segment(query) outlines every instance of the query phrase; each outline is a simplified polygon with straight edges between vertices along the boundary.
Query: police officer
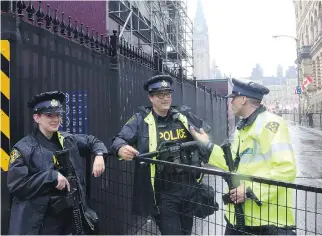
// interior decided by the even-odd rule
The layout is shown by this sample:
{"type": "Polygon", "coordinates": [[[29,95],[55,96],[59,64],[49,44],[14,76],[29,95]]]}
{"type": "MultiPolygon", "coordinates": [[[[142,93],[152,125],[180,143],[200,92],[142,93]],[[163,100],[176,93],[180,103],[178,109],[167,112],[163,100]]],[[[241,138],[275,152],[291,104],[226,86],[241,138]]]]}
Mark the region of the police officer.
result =
{"type": "Polygon", "coordinates": [[[81,156],[87,157],[94,153],[95,157],[93,168],[93,174],[96,178],[104,172],[105,166],[103,156],[108,153],[105,145],[99,140],[93,136],[89,135],[71,134],[58,131],[63,111],[62,105],[65,99],[65,93],[58,91],[40,93],[28,101],[28,107],[32,109],[33,113],[33,118],[37,126],[32,133],[22,139],[14,145],[10,155],[10,161],[8,173],[7,185],[13,197],[11,210],[9,234],[19,235],[22,234],[48,234],[53,235],[68,234],[72,233],[72,225],[73,217],[71,208],[62,209],[58,214],[52,208],[53,204],[65,196],[67,191],[70,191],[70,184],[65,176],[59,172],[56,168],[59,164],[54,154],[57,151],[64,149],[70,149],[70,161],[76,173],[83,209],[89,214],[96,214],[86,206],[84,188],[84,171],[81,156]]]}
{"type": "MultiPolygon", "coordinates": [[[[265,107],[261,105],[261,101],[264,95],[269,94],[269,89],[262,85],[251,81],[233,79],[233,91],[227,98],[232,98],[231,102],[233,114],[244,118],[238,123],[237,128],[232,146],[232,153],[235,158],[239,158],[235,162],[237,173],[267,178],[282,181],[293,182],[296,175],[296,168],[294,154],[290,140],[288,128],[283,118],[267,111],[265,107]]],[[[245,216],[245,229],[248,233],[255,234],[295,234],[291,229],[295,224],[293,210],[292,190],[280,187],[278,190],[276,186],[261,184],[254,182],[246,181],[238,187],[230,191],[230,199],[235,202],[243,204],[245,216]],[[245,189],[249,186],[258,198],[263,202],[262,206],[258,206],[254,201],[248,198],[245,189]]],[[[212,152],[209,160],[209,164],[228,170],[223,155],[222,149],[217,145],[210,142],[207,134],[202,131],[198,132],[191,128],[192,134],[212,152]]],[[[237,231],[235,227],[234,207],[229,203],[225,217],[227,223],[225,235],[237,235],[242,233],[237,231]]]]}
{"type": "MultiPolygon", "coordinates": [[[[144,84],[144,88],[148,93],[148,97],[152,104],[152,107],[140,107],[138,112],[124,125],[121,131],[113,140],[111,149],[117,155],[124,160],[131,160],[140,153],[154,152],[163,142],[177,142],[181,143],[194,140],[189,131],[189,126],[193,126],[199,129],[205,125],[204,122],[191,113],[189,108],[185,106],[178,108],[171,106],[173,89],[171,87],[173,80],[171,76],[165,75],[159,75],[151,78],[144,84]]],[[[195,189],[188,186],[195,184],[199,178],[198,174],[190,174],[185,171],[174,168],[166,167],[160,169],[153,164],[149,165],[144,163],[136,162],[135,167],[133,202],[133,208],[134,214],[145,216],[153,215],[162,234],[180,235],[187,234],[191,234],[193,222],[193,218],[189,211],[189,201],[194,194],[195,189]]],[[[198,151],[198,161],[192,164],[191,153],[187,153],[189,157],[184,164],[200,166],[201,157],[198,151]]]]}

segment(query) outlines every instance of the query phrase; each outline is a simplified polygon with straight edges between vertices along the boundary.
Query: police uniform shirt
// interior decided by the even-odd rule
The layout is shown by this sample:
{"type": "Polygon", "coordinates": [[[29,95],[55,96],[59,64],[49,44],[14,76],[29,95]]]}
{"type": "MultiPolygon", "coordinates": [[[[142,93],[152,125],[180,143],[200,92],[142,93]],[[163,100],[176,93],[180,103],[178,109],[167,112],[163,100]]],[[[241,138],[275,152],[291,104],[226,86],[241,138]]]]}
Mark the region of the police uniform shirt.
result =
{"type": "MultiPolygon", "coordinates": [[[[157,125],[158,145],[159,147],[162,142],[185,143],[183,142],[193,141],[193,137],[191,135],[181,122],[180,120],[175,118],[175,113],[170,109],[167,116],[163,117],[159,116],[153,110],[153,114],[157,125]]],[[[189,181],[189,179],[195,177],[190,176],[189,172],[182,169],[178,172],[179,168],[172,168],[169,166],[165,166],[162,173],[156,173],[156,181],[155,185],[157,189],[161,188],[168,188],[169,186],[167,182],[162,182],[162,180],[167,179],[167,181],[172,181],[176,182],[189,181]],[[184,179],[177,179],[181,176],[184,179]]],[[[189,159],[191,158],[186,159],[187,163],[182,164],[191,164],[189,159]]],[[[184,156],[190,157],[190,151],[184,156]]],[[[184,160],[180,160],[181,163],[184,160]]]]}

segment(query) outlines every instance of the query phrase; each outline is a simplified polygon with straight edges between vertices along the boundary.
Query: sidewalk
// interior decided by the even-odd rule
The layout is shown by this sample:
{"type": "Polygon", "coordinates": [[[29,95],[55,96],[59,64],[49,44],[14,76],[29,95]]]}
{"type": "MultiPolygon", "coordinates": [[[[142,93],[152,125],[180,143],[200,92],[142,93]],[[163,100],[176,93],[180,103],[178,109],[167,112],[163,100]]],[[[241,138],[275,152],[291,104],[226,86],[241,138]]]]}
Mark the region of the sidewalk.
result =
{"type": "Polygon", "coordinates": [[[311,128],[301,126],[292,122],[288,121],[288,125],[289,127],[292,144],[295,153],[297,168],[297,174],[296,183],[314,186],[322,187],[322,170],[321,172],[322,164],[322,131],[311,128]]]}
{"type": "Polygon", "coordinates": [[[289,126],[290,125],[297,126],[302,129],[308,132],[315,133],[319,135],[322,135],[322,130],[318,127],[309,127],[301,125],[300,125],[296,122],[288,120],[286,120],[289,126]]]}

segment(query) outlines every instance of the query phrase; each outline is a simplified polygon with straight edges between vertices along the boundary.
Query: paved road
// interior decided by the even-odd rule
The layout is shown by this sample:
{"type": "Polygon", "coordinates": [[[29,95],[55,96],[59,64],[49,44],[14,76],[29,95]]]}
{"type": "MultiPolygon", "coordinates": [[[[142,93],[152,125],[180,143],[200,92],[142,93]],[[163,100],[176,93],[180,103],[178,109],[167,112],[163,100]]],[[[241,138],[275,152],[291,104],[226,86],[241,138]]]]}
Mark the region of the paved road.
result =
{"type": "MultiPolygon", "coordinates": [[[[295,183],[300,185],[311,186],[322,188],[322,132],[307,128],[300,127],[290,122],[289,126],[292,143],[293,148],[295,152],[297,167],[297,177],[295,183]]],[[[297,234],[322,234],[322,194],[309,191],[295,190],[293,191],[294,199],[294,209],[297,225],[297,234]]],[[[220,210],[210,217],[203,220],[196,218],[194,223],[193,234],[200,235],[205,235],[224,234],[225,228],[223,205],[221,198],[222,194],[225,190],[226,185],[222,178],[217,176],[210,176],[203,179],[208,182],[216,189],[216,200],[219,204],[220,210]]],[[[152,221],[149,221],[145,226],[148,232],[158,232],[156,227],[152,221]]],[[[142,230],[139,234],[145,234],[142,230]]]]}

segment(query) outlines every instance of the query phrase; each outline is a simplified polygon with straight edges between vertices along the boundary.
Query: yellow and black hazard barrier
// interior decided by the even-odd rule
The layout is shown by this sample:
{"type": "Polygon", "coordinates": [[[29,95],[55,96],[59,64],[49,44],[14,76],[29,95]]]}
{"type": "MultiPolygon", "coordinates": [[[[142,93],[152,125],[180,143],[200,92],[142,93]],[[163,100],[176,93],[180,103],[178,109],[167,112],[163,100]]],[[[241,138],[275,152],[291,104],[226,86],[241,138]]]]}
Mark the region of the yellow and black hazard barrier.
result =
{"type": "Polygon", "coordinates": [[[1,171],[7,171],[10,157],[9,155],[10,149],[10,44],[8,40],[1,40],[1,81],[0,85],[1,93],[1,120],[0,124],[1,138],[1,171]]]}

